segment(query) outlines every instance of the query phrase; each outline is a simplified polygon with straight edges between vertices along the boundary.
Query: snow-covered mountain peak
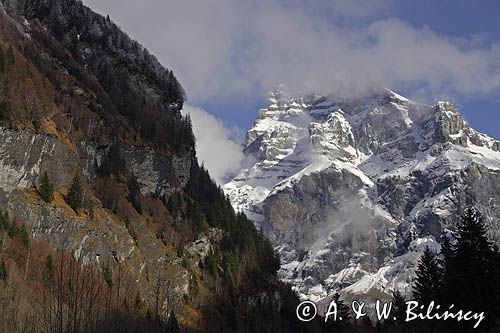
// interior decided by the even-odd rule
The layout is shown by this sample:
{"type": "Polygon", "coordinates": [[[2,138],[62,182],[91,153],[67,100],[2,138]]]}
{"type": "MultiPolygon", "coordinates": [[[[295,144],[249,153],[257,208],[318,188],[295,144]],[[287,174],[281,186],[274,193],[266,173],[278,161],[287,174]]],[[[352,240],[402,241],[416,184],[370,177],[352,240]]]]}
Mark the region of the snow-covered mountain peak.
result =
{"type": "MultiPolygon", "coordinates": [[[[243,211],[261,227],[275,243],[282,257],[281,278],[292,283],[301,294],[318,300],[327,298],[335,291],[343,290],[348,293],[366,286],[387,294],[396,286],[409,285],[414,267],[420,252],[418,244],[431,242],[438,244],[442,234],[452,228],[461,210],[473,202],[492,221],[499,221],[500,214],[500,142],[472,129],[451,102],[439,102],[432,106],[414,102],[388,89],[380,90],[359,98],[341,98],[316,94],[299,97],[291,97],[281,88],[269,94],[269,107],[260,110],[257,120],[248,132],[244,151],[251,163],[223,187],[236,209],[243,211]]],[[[492,233],[500,240],[500,227],[494,225],[492,233]]]]}

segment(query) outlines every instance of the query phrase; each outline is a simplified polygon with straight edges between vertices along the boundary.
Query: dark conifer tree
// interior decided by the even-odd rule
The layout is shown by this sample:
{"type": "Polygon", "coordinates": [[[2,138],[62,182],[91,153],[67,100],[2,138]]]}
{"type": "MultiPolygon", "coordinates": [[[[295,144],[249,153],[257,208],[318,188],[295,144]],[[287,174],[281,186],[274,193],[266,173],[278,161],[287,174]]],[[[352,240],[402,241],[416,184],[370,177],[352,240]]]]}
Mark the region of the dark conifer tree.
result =
{"type": "Polygon", "coordinates": [[[442,259],[442,266],[445,272],[449,269],[450,263],[450,258],[452,258],[454,253],[454,250],[449,238],[446,236],[443,238],[441,250],[442,259]]]}
{"type": "Polygon", "coordinates": [[[335,293],[332,300],[336,302],[337,308],[337,316],[335,321],[333,317],[329,317],[327,323],[323,322],[323,332],[334,332],[351,326],[350,319],[350,309],[340,298],[340,293],[335,293]]]}
{"type": "Polygon", "coordinates": [[[40,185],[40,195],[43,200],[48,203],[52,202],[54,198],[53,192],[54,192],[53,186],[48,177],[47,172],[44,172],[40,185]]]}
{"type": "Polygon", "coordinates": [[[6,265],[3,259],[0,262],[0,280],[6,281],[8,278],[8,273],[6,265]]]}
{"type": "Polygon", "coordinates": [[[2,213],[4,212],[0,211],[0,228],[5,229],[9,228],[8,227],[8,217],[7,213],[2,213]]]}
{"type": "Polygon", "coordinates": [[[52,256],[50,254],[46,256],[45,263],[45,269],[46,267],[48,277],[51,277],[54,270],[54,262],[52,256]]]}
{"type": "Polygon", "coordinates": [[[395,290],[392,294],[392,305],[390,319],[395,321],[396,325],[400,326],[404,325],[406,317],[406,300],[405,298],[399,290],[395,290]]]}
{"type": "Polygon", "coordinates": [[[446,277],[452,275],[453,267],[451,263],[454,252],[454,248],[450,240],[451,239],[444,235],[442,242],[441,249],[440,264],[442,268],[442,272],[441,289],[439,297],[439,304],[448,304],[447,294],[449,279],[446,277]]]}
{"type": "Polygon", "coordinates": [[[83,201],[83,192],[79,176],[78,175],[73,178],[73,179],[68,193],[65,199],[69,206],[76,212],[81,208],[83,201]]]}
{"type": "Polygon", "coordinates": [[[0,49],[0,73],[3,73],[5,70],[5,57],[3,52],[1,48],[0,49]]]}
{"type": "Polygon", "coordinates": [[[487,238],[487,230],[478,211],[473,208],[467,208],[464,213],[461,221],[457,228],[458,233],[456,245],[445,250],[445,268],[443,298],[448,304],[455,304],[455,308],[480,312],[485,311],[487,323],[491,325],[500,312],[499,302],[500,296],[500,279],[498,267],[500,265],[499,254],[491,241],[487,238]]]}
{"type": "Polygon", "coordinates": [[[9,46],[9,47],[6,54],[6,62],[9,66],[10,65],[14,64],[15,60],[14,52],[12,46],[9,46]]]}
{"type": "Polygon", "coordinates": [[[433,253],[428,246],[426,247],[417,267],[415,284],[413,290],[413,294],[416,301],[423,305],[429,304],[432,301],[437,301],[440,292],[441,282],[441,270],[433,253]]]}
{"type": "Polygon", "coordinates": [[[171,333],[176,333],[180,332],[180,329],[174,312],[172,311],[168,319],[166,327],[166,332],[171,333]]]}
{"type": "Polygon", "coordinates": [[[127,197],[127,198],[139,214],[142,214],[142,209],[140,201],[140,196],[141,194],[139,185],[135,177],[133,175],[129,177],[128,185],[129,193],[127,197]]]}
{"type": "Polygon", "coordinates": [[[19,234],[19,230],[16,224],[15,225],[15,221],[12,221],[9,226],[8,229],[8,234],[10,238],[16,238],[19,234]]]}
{"type": "Polygon", "coordinates": [[[1,101],[0,104],[0,121],[7,121],[10,119],[11,113],[11,107],[9,102],[7,101],[1,101]]]}
{"type": "Polygon", "coordinates": [[[28,232],[24,224],[21,224],[21,225],[18,232],[20,239],[23,245],[27,248],[29,248],[30,244],[30,241],[28,232]]]}
{"type": "Polygon", "coordinates": [[[342,318],[343,325],[344,327],[348,325],[350,321],[350,308],[340,299],[340,295],[341,294],[337,293],[334,296],[334,300],[335,300],[338,306],[338,312],[339,318],[342,318]]]}

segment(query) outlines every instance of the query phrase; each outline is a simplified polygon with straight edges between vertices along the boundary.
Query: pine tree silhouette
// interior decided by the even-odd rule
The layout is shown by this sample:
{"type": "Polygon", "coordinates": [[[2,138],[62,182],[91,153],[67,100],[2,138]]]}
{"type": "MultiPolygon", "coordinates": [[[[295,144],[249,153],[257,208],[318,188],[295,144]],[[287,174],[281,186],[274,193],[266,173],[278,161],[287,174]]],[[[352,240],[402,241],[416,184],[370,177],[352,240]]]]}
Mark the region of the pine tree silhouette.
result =
{"type": "Polygon", "coordinates": [[[166,332],[172,333],[176,333],[180,332],[180,329],[174,312],[172,310],[171,312],[167,322],[166,328],[166,332]]]}
{"type": "Polygon", "coordinates": [[[406,316],[406,300],[405,298],[399,290],[395,290],[392,294],[392,304],[390,320],[392,321],[395,317],[395,323],[399,326],[404,325],[406,316]]]}
{"type": "MultiPolygon", "coordinates": [[[[464,213],[461,221],[457,228],[458,233],[456,245],[445,250],[445,268],[443,298],[449,304],[455,304],[456,308],[480,312],[484,311],[488,322],[490,326],[498,317],[500,309],[498,302],[500,295],[500,277],[498,268],[500,264],[499,253],[487,236],[487,229],[478,211],[473,208],[467,208],[464,213]]],[[[484,330],[487,323],[481,324],[484,330]]]]}
{"type": "Polygon", "coordinates": [[[442,274],[441,289],[439,297],[439,304],[448,304],[449,299],[447,299],[447,291],[449,287],[448,285],[450,282],[447,276],[451,275],[453,268],[451,261],[454,254],[454,248],[450,240],[447,236],[444,236],[442,241],[441,248],[441,255],[440,262],[442,269],[442,274]]]}
{"type": "Polygon", "coordinates": [[[335,293],[333,297],[333,301],[337,304],[337,319],[338,320],[334,321],[333,317],[330,317],[326,323],[323,322],[323,332],[332,332],[340,330],[344,328],[350,327],[350,309],[340,298],[340,293],[335,293]]]}
{"type": "Polygon", "coordinates": [[[334,295],[334,300],[337,302],[338,306],[338,315],[340,319],[341,317],[344,324],[343,326],[347,326],[349,322],[350,318],[350,309],[340,298],[339,292],[334,295]]]}
{"type": "Polygon", "coordinates": [[[437,301],[440,292],[441,282],[441,270],[433,253],[428,247],[426,247],[418,265],[413,293],[415,300],[421,304],[428,304],[432,301],[437,301]]]}

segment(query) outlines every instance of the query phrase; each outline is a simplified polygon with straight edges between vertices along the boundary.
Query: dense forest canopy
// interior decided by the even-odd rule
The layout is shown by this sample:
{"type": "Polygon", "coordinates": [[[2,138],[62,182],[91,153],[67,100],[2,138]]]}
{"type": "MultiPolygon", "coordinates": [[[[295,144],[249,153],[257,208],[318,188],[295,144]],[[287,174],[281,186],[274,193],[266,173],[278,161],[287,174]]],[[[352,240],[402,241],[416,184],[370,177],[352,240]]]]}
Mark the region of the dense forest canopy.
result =
{"type": "MultiPolygon", "coordinates": [[[[69,73],[77,78],[94,92],[105,111],[109,113],[117,113],[127,118],[138,133],[159,146],[169,146],[175,151],[194,148],[194,138],[189,120],[180,114],[185,98],[185,92],[172,71],[163,67],[145,48],[122,32],[119,27],[108,18],[95,13],[78,1],[68,0],[27,1],[1,0],[13,12],[22,16],[31,22],[32,32],[48,51],[57,56],[69,73]],[[43,32],[46,27],[50,32],[50,37],[43,32]],[[36,22],[42,23],[42,30],[37,26],[36,22]],[[92,74],[97,80],[87,77],[92,74]]],[[[32,60],[38,62],[36,52],[30,52],[32,60]]]]}

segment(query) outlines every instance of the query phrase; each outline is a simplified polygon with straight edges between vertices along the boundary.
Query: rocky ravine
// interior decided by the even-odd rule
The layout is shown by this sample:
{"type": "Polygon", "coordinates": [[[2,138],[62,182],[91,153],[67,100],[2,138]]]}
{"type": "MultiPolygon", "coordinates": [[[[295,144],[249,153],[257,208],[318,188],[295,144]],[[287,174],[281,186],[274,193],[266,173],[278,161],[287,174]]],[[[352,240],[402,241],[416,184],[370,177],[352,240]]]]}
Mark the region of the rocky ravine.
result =
{"type": "Polygon", "coordinates": [[[290,99],[281,89],[270,94],[268,107],[261,110],[253,127],[248,131],[245,146],[247,163],[237,176],[223,187],[235,208],[246,212],[274,242],[281,256],[281,278],[293,284],[302,297],[318,301],[324,300],[340,289],[345,297],[386,298],[395,288],[409,292],[414,270],[420,253],[427,245],[438,251],[440,238],[447,232],[452,232],[458,215],[466,206],[474,204],[483,212],[494,239],[500,242],[500,142],[478,132],[469,126],[451,103],[439,102],[433,106],[416,103],[386,89],[358,99],[337,99],[318,95],[290,99]]]}

